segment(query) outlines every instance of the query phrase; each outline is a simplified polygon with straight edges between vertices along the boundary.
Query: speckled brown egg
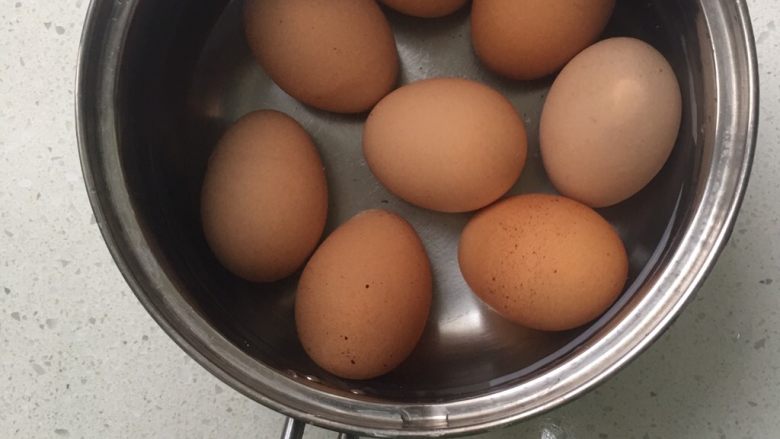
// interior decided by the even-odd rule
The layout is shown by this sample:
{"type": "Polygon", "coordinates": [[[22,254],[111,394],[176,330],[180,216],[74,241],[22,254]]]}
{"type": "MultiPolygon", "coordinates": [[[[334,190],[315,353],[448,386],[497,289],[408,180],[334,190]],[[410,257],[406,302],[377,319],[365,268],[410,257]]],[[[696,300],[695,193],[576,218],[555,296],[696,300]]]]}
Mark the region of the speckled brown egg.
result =
{"type": "Polygon", "coordinates": [[[407,15],[424,18],[433,18],[445,16],[453,13],[465,5],[468,0],[426,0],[422,1],[418,0],[380,0],[380,2],[395,10],[407,15]]]}
{"type": "Polygon", "coordinates": [[[323,165],[311,138],[297,122],[285,114],[274,111],[258,111],[242,117],[223,135],[209,161],[202,189],[201,206],[203,229],[207,241],[219,261],[234,274],[252,281],[271,282],[288,276],[303,265],[319,241],[326,221],[328,201],[327,186],[323,165]]]}
{"type": "Polygon", "coordinates": [[[316,251],[302,273],[295,301],[295,317],[299,338],[306,352],[319,366],[333,374],[347,379],[368,379],[385,374],[401,364],[414,349],[426,324],[432,297],[432,279],[429,261],[422,244],[414,229],[401,217],[383,210],[369,210],[357,215],[334,231],[316,251]]]}
{"type": "Polygon", "coordinates": [[[617,298],[626,282],[628,267],[627,255],[620,238],[611,225],[589,207],[561,196],[533,194],[512,197],[483,210],[469,222],[463,232],[459,245],[459,261],[461,271],[467,283],[480,298],[506,318],[529,328],[552,331],[572,329],[587,323],[602,314],[617,298]]]}
{"type": "Polygon", "coordinates": [[[605,207],[621,202],[638,192],[652,180],[667,160],[676,142],[681,122],[682,101],[680,88],[674,72],[662,54],[648,44],[634,38],[613,38],[598,43],[585,50],[569,63],[554,82],[544,105],[540,126],[541,153],[546,171],[557,190],[563,194],[594,207],[605,207]]]}
{"type": "Polygon", "coordinates": [[[524,123],[511,103],[502,95],[488,86],[470,80],[450,78],[435,78],[416,82],[394,91],[377,104],[370,114],[364,128],[363,149],[367,164],[381,183],[397,196],[420,207],[443,212],[464,212],[478,209],[493,202],[509,190],[519,177],[526,160],[527,140],[524,123]]]}
{"type": "Polygon", "coordinates": [[[488,68],[508,78],[523,80],[537,79],[558,71],[574,56],[596,40],[608,22],[614,8],[615,0],[473,0],[471,17],[472,41],[476,54],[488,68]]]}
{"type": "Polygon", "coordinates": [[[399,69],[399,62],[393,34],[383,13],[374,0],[246,0],[244,22],[248,43],[254,55],[270,77],[287,93],[306,104],[324,110],[342,113],[355,113],[368,110],[394,87],[399,69]]]}

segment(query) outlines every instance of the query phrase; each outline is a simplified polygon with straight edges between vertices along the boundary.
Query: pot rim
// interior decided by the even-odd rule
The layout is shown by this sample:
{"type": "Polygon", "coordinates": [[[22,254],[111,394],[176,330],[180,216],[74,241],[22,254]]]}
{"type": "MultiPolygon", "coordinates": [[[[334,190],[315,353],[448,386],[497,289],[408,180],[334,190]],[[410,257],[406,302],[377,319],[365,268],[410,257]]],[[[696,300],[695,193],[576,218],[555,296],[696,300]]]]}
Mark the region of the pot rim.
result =
{"type": "Polygon", "coordinates": [[[618,371],[652,343],[670,325],[704,279],[727,242],[748,183],[757,134],[759,93],[756,49],[746,0],[705,1],[701,5],[712,41],[718,118],[713,122],[716,146],[712,159],[689,219],[675,238],[674,249],[666,255],[643,287],[650,289],[638,305],[596,341],[589,342],[565,360],[532,379],[492,393],[441,403],[384,403],[328,393],[295,380],[257,362],[221,336],[177,293],[174,283],[150,249],[126,187],[118,154],[120,122],[117,118],[118,74],[127,32],[139,0],[91,0],[82,36],[76,82],[76,117],[80,159],[89,198],[102,235],[120,271],[144,307],[171,338],[207,370],[243,394],[279,412],[321,427],[364,435],[408,437],[475,434],[532,417],[578,397],[618,371]]]}

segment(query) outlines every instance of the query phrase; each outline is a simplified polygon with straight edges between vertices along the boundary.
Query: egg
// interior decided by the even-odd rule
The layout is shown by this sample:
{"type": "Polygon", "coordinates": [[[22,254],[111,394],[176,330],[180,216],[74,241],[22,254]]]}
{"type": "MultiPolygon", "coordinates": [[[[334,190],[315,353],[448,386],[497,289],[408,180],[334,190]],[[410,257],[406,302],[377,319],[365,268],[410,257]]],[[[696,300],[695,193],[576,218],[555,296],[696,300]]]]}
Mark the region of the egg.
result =
{"type": "Polygon", "coordinates": [[[248,43],[254,55],[271,79],[290,95],[304,103],[322,110],[343,113],[365,112],[394,87],[399,69],[399,62],[393,34],[383,13],[374,0],[248,0],[245,5],[244,24],[248,43]]]}
{"type": "Polygon", "coordinates": [[[486,303],[507,319],[531,329],[554,331],[576,328],[598,317],[613,303],[621,292],[627,279],[628,261],[626,252],[619,236],[610,224],[590,208],[578,202],[557,195],[530,194],[509,198],[480,212],[465,227],[459,244],[458,255],[461,272],[471,289],[486,303]]]}
{"type": "Polygon", "coordinates": [[[327,183],[322,163],[311,138],[297,122],[285,114],[274,111],[265,110],[251,113],[241,118],[224,134],[208,162],[201,194],[201,211],[203,230],[207,241],[218,260],[231,272],[250,281],[269,282],[289,276],[303,265],[319,241],[326,222],[328,203],[327,183]]]}
{"type": "Polygon", "coordinates": [[[468,0],[428,0],[424,1],[414,0],[380,0],[383,4],[404,14],[417,17],[426,18],[433,18],[445,16],[453,13],[465,5],[468,0]]]}
{"type": "Polygon", "coordinates": [[[364,128],[363,150],[367,164],[378,180],[397,196],[417,206],[441,212],[464,212],[478,209],[491,203],[507,192],[520,176],[527,155],[527,139],[524,124],[514,107],[504,96],[486,85],[470,80],[450,78],[435,78],[416,82],[396,90],[379,102],[369,115],[364,128]]]}
{"type": "Polygon", "coordinates": [[[350,379],[367,379],[383,375],[400,365],[414,349],[424,330],[432,299],[432,278],[430,264],[422,243],[413,228],[401,217],[385,210],[370,210],[359,214],[336,229],[315,252],[301,275],[295,301],[295,319],[299,338],[306,352],[320,367],[337,376],[350,379]]]}
{"type": "Polygon", "coordinates": [[[663,55],[651,46],[639,40],[630,38],[613,38],[598,43],[585,50],[569,63],[554,82],[544,105],[540,125],[540,147],[544,166],[553,184],[560,193],[594,207],[610,206],[629,198],[648,184],[664,165],[675,145],[681,123],[682,107],[681,91],[674,71],[663,55]]]}
{"type": "Polygon", "coordinates": [[[490,69],[501,75],[512,79],[525,80],[537,79],[556,72],[579,52],[594,42],[607,24],[614,8],[615,0],[473,0],[471,16],[472,42],[477,56],[490,69]]]}

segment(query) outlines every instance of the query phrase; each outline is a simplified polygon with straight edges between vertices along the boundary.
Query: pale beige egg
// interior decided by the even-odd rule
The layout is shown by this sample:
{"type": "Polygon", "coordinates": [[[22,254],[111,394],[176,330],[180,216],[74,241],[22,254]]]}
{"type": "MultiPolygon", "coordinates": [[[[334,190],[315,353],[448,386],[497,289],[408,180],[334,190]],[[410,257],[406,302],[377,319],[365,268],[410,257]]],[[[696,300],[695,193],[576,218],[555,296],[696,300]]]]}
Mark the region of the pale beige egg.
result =
{"type": "Polygon", "coordinates": [[[555,81],[547,97],[541,117],[540,132],[541,153],[546,171],[557,190],[563,194],[594,207],[604,207],[618,203],[630,197],[647,185],[665,164],[676,142],[681,122],[682,102],[680,88],[673,69],[661,53],[648,44],[634,38],[614,38],[599,42],[582,52],[567,65],[555,81]]]}

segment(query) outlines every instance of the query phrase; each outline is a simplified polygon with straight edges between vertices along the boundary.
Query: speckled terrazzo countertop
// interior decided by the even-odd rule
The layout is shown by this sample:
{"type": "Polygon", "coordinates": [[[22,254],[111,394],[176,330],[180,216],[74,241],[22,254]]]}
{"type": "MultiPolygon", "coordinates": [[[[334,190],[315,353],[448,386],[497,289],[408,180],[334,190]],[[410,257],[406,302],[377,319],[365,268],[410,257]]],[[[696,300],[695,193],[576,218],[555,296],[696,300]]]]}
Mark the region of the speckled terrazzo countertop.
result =
{"type": "MultiPolygon", "coordinates": [[[[283,417],[237,394],[197,365],[156,326],[129,290],[112,261],[96,227],[81,178],[74,129],[74,66],[87,0],[0,0],[0,438],[277,438],[283,417]]],[[[761,113],[758,149],[750,186],[735,232],[710,278],[683,315],[659,342],[614,378],[585,397],[530,422],[480,437],[485,438],[780,438],[780,204],[780,30],[776,0],[751,0],[761,71],[761,113]]],[[[336,437],[333,433],[310,429],[308,438],[336,437]]]]}

